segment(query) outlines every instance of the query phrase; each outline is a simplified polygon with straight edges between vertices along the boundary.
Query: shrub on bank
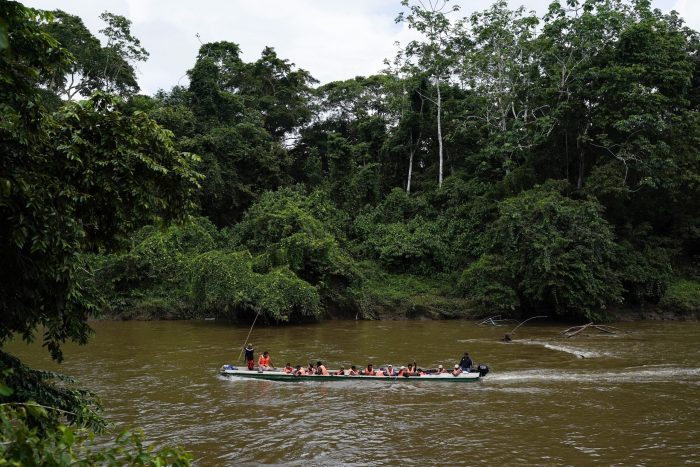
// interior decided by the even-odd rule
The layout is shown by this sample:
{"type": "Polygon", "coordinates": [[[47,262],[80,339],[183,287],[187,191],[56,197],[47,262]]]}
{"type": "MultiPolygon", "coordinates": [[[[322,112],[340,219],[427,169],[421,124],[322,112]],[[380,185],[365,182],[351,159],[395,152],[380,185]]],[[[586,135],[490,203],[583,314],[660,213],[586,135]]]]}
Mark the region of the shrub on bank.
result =
{"type": "Polygon", "coordinates": [[[660,308],[680,314],[696,314],[700,313],[700,282],[695,280],[687,279],[677,279],[671,283],[666,293],[659,303],[660,308]]]}
{"type": "Polygon", "coordinates": [[[472,301],[450,296],[453,286],[454,278],[446,273],[429,277],[407,274],[391,274],[382,270],[378,264],[371,261],[364,261],[358,265],[363,278],[361,287],[351,289],[351,294],[358,309],[358,315],[366,319],[377,319],[416,318],[427,317],[432,319],[477,318],[481,312],[472,301]]]}
{"type": "Polygon", "coordinates": [[[504,200],[499,205],[499,216],[487,229],[487,255],[466,269],[462,277],[463,296],[501,308],[548,309],[559,315],[580,316],[590,319],[600,319],[607,305],[622,301],[622,286],[612,264],[615,248],[611,226],[602,217],[603,207],[593,199],[577,200],[566,197],[558,183],[549,183],[504,200]]]}
{"type": "Polygon", "coordinates": [[[320,311],[318,291],[312,286],[299,278],[286,267],[277,268],[265,274],[260,274],[253,271],[253,258],[248,251],[228,253],[217,251],[211,251],[194,258],[191,266],[190,289],[190,297],[193,307],[225,317],[234,318],[241,312],[259,312],[266,320],[286,322],[292,317],[316,317],[320,311]]]}

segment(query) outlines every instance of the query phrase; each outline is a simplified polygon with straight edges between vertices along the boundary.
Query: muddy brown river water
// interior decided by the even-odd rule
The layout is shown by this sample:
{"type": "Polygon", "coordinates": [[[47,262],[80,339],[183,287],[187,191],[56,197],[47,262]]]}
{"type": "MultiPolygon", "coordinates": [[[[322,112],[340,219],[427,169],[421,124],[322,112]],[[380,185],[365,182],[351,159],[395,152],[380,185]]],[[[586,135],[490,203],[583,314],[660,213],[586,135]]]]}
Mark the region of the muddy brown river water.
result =
{"type": "Polygon", "coordinates": [[[350,464],[355,465],[667,465],[700,464],[700,323],[652,322],[618,324],[627,334],[561,337],[563,326],[527,324],[519,329],[513,343],[501,343],[498,338],[511,328],[483,327],[469,321],[398,321],[394,322],[336,321],[292,327],[255,327],[251,337],[257,351],[269,350],[276,365],[323,360],[331,369],[343,364],[401,365],[416,360],[420,366],[452,365],[468,350],[476,362],[489,364],[492,373],[476,384],[458,384],[418,382],[362,383],[352,381],[290,383],[222,378],[216,372],[223,363],[234,363],[249,329],[210,321],[202,322],[93,322],[96,335],[86,347],[66,346],[64,364],[56,365],[39,345],[28,346],[15,342],[5,348],[35,367],[55,370],[76,377],[82,385],[98,393],[106,408],[106,417],[118,427],[141,425],[150,441],[182,445],[193,453],[197,466],[281,463],[292,465],[350,464]]]}

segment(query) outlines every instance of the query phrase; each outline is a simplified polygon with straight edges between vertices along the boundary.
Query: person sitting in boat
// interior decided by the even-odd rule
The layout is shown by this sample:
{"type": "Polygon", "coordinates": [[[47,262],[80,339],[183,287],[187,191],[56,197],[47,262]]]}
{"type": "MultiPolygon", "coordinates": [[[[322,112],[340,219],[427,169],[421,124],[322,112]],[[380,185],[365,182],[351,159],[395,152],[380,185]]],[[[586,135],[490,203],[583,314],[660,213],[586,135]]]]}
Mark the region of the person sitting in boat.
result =
{"type": "Polygon", "coordinates": [[[473,365],[473,361],[470,357],[468,352],[465,352],[463,357],[462,358],[459,363],[459,367],[461,368],[463,372],[469,372],[471,369],[473,365]]]}
{"type": "Polygon", "coordinates": [[[412,364],[408,364],[406,369],[405,372],[407,376],[414,376],[415,374],[415,362],[412,364]]]}
{"type": "Polygon", "coordinates": [[[247,365],[248,370],[253,370],[254,368],[254,349],[252,343],[250,343],[244,348],[245,354],[245,358],[247,365]]]}
{"type": "Polygon", "coordinates": [[[338,370],[333,373],[333,376],[343,376],[345,375],[345,371],[344,366],[341,366],[338,370]]]}
{"type": "Polygon", "coordinates": [[[321,361],[318,361],[316,365],[316,370],[317,374],[325,376],[328,376],[329,374],[328,370],[327,369],[322,363],[321,361]]]}
{"type": "Polygon", "coordinates": [[[397,376],[402,377],[408,377],[407,369],[405,366],[401,366],[398,371],[397,376]]]}
{"type": "Polygon", "coordinates": [[[364,371],[364,375],[367,376],[375,376],[376,374],[376,372],[373,367],[372,363],[368,363],[368,364],[365,370],[364,371]]]}
{"type": "Polygon", "coordinates": [[[296,368],[293,373],[294,376],[303,376],[306,374],[306,370],[300,364],[296,366],[296,368]]]}
{"type": "Polygon", "coordinates": [[[290,362],[288,362],[282,371],[285,373],[290,374],[294,371],[294,368],[292,367],[290,362]]]}
{"type": "Polygon", "coordinates": [[[317,371],[313,364],[314,363],[309,363],[308,367],[306,371],[307,375],[313,375],[317,373],[317,371]]]}
{"type": "Polygon", "coordinates": [[[454,369],[452,372],[452,375],[456,377],[457,376],[458,376],[463,372],[459,364],[455,364],[454,369]]]}
{"type": "Polygon", "coordinates": [[[355,365],[352,365],[348,373],[349,376],[356,376],[360,374],[355,365]]]}
{"type": "Polygon", "coordinates": [[[387,376],[395,376],[395,373],[391,364],[388,364],[385,370],[384,371],[384,375],[387,376]]]}
{"type": "Polygon", "coordinates": [[[438,367],[436,371],[435,370],[435,374],[441,374],[446,373],[446,371],[443,366],[444,365],[438,365],[438,367]]]}
{"type": "Polygon", "coordinates": [[[265,351],[262,353],[264,354],[259,357],[258,364],[258,371],[262,370],[264,371],[272,369],[273,367],[269,354],[269,352],[265,351]]]}

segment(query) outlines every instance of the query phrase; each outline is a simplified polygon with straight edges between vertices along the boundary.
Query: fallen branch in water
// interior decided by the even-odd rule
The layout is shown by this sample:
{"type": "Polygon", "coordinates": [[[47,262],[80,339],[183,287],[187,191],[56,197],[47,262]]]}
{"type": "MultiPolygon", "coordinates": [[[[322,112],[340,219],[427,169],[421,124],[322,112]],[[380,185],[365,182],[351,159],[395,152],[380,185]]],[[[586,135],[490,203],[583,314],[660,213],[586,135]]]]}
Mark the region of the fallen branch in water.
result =
{"type": "Polygon", "coordinates": [[[477,324],[480,325],[502,326],[506,324],[514,322],[516,321],[512,319],[501,319],[501,315],[496,315],[498,316],[493,316],[485,319],[482,321],[477,324]]]}
{"type": "Polygon", "coordinates": [[[594,323],[591,322],[585,325],[572,327],[563,332],[566,336],[567,337],[572,337],[580,333],[586,329],[594,323]]]}
{"type": "Polygon", "coordinates": [[[608,334],[616,334],[619,332],[625,332],[615,327],[604,325],[597,325],[592,322],[589,323],[584,325],[571,327],[562,332],[567,338],[573,337],[579,334],[590,327],[596,329],[600,332],[608,334]]]}

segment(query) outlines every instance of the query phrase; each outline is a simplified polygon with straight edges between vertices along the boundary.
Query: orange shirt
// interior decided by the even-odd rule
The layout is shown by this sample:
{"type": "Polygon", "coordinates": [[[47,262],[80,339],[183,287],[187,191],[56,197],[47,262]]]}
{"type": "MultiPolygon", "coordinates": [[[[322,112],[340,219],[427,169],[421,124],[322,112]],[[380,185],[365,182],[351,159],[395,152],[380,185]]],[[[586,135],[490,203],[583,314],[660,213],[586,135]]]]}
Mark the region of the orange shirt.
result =
{"type": "Polygon", "coordinates": [[[261,355],[259,358],[258,363],[259,366],[269,366],[270,364],[270,360],[269,356],[267,357],[265,357],[261,355]]]}

